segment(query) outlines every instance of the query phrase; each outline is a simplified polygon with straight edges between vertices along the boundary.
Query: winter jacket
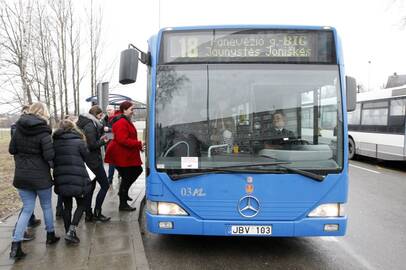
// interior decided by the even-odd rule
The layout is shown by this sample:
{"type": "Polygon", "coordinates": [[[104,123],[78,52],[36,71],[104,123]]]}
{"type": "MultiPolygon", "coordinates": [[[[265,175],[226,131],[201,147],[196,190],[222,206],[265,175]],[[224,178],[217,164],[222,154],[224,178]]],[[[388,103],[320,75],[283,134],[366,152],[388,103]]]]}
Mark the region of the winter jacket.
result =
{"type": "Polygon", "coordinates": [[[84,197],[91,189],[91,183],[85,164],[89,162],[89,156],[90,154],[87,148],[85,141],[81,139],[80,135],[74,131],[68,131],[58,130],[53,134],[55,154],[53,175],[55,183],[55,192],[60,195],[67,197],[84,197]]]}
{"type": "Polygon", "coordinates": [[[50,172],[50,168],[54,157],[54,152],[51,135],[52,132],[46,121],[34,115],[29,114],[25,114],[20,117],[16,124],[16,130],[10,142],[9,149],[9,153],[14,155],[15,165],[15,171],[13,184],[17,189],[37,190],[46,189],[52,187],[52,180],[50,172]]]}
{"type": "Polygon", "coordinates": [[[142,142],[138,140],[137,135],[137,131],[133,123],[129,120],[123,115],[116,117],[113,121],[113,126],[112,126],[114,137],[112,141],[108,145],[104,162],[114,164],[115,166],[122,167],[141,166],[142,164],[140,153],[142,149],[142,142]]]}
{"type": "Polygon", "coordinates": [[[10,134],[12,138],[14,134],[15,134],[16,128],[16,123],[13,123],[10,127],[10,134]]]}
{"type": "Polygon", "coordinates": [[[90,154],[90,167],[96,167],[103,163],[101,152],[101,147],[106,144],[105,141],[100,139],[103,134],[103,126],[93,115],[88,114],[84,115],[80,115],[76,125],[82,130],[86,137],[87,146],[89,150],[90,154]]]}

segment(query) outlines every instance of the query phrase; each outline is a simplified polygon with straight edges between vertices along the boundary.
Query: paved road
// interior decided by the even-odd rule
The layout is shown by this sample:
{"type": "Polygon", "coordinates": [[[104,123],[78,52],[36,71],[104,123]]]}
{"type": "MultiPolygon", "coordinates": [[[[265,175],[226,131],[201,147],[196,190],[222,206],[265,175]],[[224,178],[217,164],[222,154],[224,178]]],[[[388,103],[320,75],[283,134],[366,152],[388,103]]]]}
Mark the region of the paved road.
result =
{"type": "Polygon", "coordinates": [[[151,269],[405,269],[406,255],[406,189],[406,164],[381,164],[368,160],[362,161],[351,161],[350,170],[350,190],[347,211],[349,215],[349,225],[346,237],[308,238],[237,238],[215,237],[165,236],[159,236],[146,232],[144,220],[140,221],[146,253],[151,269]]]}

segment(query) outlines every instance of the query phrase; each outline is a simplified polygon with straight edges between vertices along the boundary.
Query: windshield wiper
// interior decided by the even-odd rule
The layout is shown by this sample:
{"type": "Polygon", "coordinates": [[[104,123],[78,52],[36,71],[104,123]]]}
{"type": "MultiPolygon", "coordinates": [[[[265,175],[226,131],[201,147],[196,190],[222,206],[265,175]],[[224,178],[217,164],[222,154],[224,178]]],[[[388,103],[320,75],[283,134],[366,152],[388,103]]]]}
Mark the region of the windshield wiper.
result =
{"type": "Polygon", "coordinates": [[[210,168],[213,169],[223,169],[236,168],[240,168],[244,169],[245,168],[254,167],[269,166],[286,164],[290,164],[290,162],[275,161],[273,162],[253,163],[240,164],[236,165],[225,166],[210,168]]]}
{"type": "MultiPolygon", "coordinates": [[[[170,178],[174,180],[182,179],[192,177],[210,174],[222,173],[226,173],[245,172],[245,173],[249,171],[246,170],[232,169],[218,169],[212,168],[210,169],[206,169],[198,172],[194,172],[178,173],[169,174],[170,178]]],[[[251,169],[249,172],[252,172],[251,169]]]]}
{"type": "MultiPolygon", "coordinates": [[[[281,163],[277,162],[278,163],[271,162],[273,163],[255,164],[235,165],[227,167],[219,167],[203,169],[200,171],[173,173],[171,173],[167,174],[174,180],[182,179],[191,177],[204,175],[208,174],[225,173],[277,173],[280,171],[276,170],[271,170],[257,169],[253,167],[262,166],[278,165],[281,163]]],[[[281,162],[284,163],[286,162],[281,162]]]]}
{"type": "MultiPolygon", "coordinates": [[[[296,173],[313,179],[317,181],[321,182],[325,179],[325,175],[321,175],[311,172],[304,170],[283,165],[284,164],[289,164],[289,162],[285,162],[285,163],[282,162],[278,164],[274,164],[276,165],[287,170],[288,171],[296,173]]],[[[265,155],[261,155],[261,157],[269,158],[270,159],[274,159],[270,157],[265,155]]]]}
{"type": "MultiPolygon", "coordinates": [[[[284,165],[287,164],[291,164],[291,162],[273,161],[275,162],[261,163],[252,163],[235,165],[219,167],[205,169],[201,171],[194,172],[176,173],[170,174],[170,177],[175,180],[204,175],[208,174],[223,173],[237,173],[235,172],[244,173],[273,173],[277,172],[276,170],[256,169],[253,167],[273,166],[277,166],[286,170],[292,172],[302,175],[317,181],[322,182],[325,178],[325,176],[304,170],[284,165]]],[[[272,158],[267,156],[260,156],[263,157],[272,158]]]]}
{"type": "MultiPolygon", "coordinates": [[[[235,165],[220,167],[210,168],[204,169],[201,171],[185,172],[168,174],[174,180],[182,179],[191,177],[204,175],[208,174],[223,173],[237,173],[235,172],[242,173],[278,173],[278,171],[276,170],[262,169],[258,169],[254,167],[273,166],[278,166],[286,169],[291,168],[283,166],[283,164],[291,164],[288,162],[274,161],[276,162],[258,163],[252,163],[235,165]]],[[[307,173],[313,176],[315,174],[308,172],[304,171],[302,173],[295,171],[298,170],[293,168],[294,172],[302,174],[306,176],[312,177],[308,175],[303,173],[307,173]]]]}
{"type": "Polygon", "coordinates": [[[168,175],[175,180],[191,177],[203,175],[207,174],[224,173],[258,173],[271,172],[273,173],[278,171],[272,170],[255,169],[254,167],[268,166],[286,164],[290,162],[268,162],[264,163],[251,163],[235,165],[210,168],[203,169],[200,171],[185,172],[177,173],[172,173],[168,175]]]}

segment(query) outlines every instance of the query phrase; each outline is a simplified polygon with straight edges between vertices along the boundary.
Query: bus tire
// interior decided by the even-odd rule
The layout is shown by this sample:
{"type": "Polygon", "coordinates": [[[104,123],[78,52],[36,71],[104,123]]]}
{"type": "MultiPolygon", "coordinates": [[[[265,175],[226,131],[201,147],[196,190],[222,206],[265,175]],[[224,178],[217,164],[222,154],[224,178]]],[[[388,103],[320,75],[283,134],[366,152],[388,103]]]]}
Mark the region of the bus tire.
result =
{"type": "Polygon", "coordinates": [[[354,160],[355,154],[355,144],[354,140],[350,137],[348,139],[348,158],[352,160],[353,158],[354,160]]]}

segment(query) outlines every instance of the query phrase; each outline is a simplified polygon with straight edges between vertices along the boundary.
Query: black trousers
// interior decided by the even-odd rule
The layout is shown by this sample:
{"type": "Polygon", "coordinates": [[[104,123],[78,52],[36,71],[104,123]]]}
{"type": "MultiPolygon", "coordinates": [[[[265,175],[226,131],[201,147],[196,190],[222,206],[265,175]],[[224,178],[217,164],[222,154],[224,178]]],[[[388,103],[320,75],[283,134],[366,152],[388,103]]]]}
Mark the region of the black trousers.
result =
{"type": "Polygon", "coordinates": [[[110,186],[103,164],[100,164],[97,168],[95,172],[94,172],[96,177],[95,178],[92,182],[92,186],[90,194],[88,194],[88,201],[85,203],[87,204],[86,211],[91,212],[91,207],[93,195],[96,186],[96,182],[100,184],[100,189],[98,193],[96,198],[95,209],[97,209],[101,210],[104,201],[107,193],[110,186]]]}
{"type": "Polygon", "coordinates": [[[132,166],[130,167],[116,167],[118,171],[122,178],[121,183],[119,189],[120,205],[124,205],[128,203],[127,202],[128,192],[131,187],[131,186],[137,179],[140,176],[143,171],[142,166],[132,166]]]}
{"type": "Polygon", "coordinates": [[[73,220],[72,217],[73,197],[62,197],[63,205],[63,210],[62,212],[64,223],[66,233],[69,229],[69,226],[72,225],[77,226],[79,223],[83,214],[83,213],[86,209],[86,207],[87,197],[74,197],[76,200],[77,207],[74,213],[73,220]]]}

